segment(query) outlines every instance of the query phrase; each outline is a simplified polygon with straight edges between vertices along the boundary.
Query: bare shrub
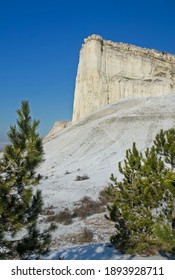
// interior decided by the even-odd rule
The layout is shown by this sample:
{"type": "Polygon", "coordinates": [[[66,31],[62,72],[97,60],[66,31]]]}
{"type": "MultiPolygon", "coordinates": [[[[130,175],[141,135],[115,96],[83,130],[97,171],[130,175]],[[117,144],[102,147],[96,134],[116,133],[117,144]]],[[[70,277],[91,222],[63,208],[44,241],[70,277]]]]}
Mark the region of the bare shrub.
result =
{"type": "Polygon", "coordinates": [[[86,227],[82,229],[81,230],[81,231],[68,234],[67,236],[66,234],[66,242],[73,244],[82,244],[80,245],[87,243],[93,243],[94,239],[93,241],[94,236],[93,231],[89,229],[86,227]]]}
{"type": "Polygon", "coordinates": [[[46,208],[42,210],[42,215],[47,215],[48,216],[53,215],[56,213],[54,211],[47,208],[46,208]]]}
{"type": "Polygon", "coordinates": [[[62,211],[57,214],[51,215],[47,217],[46,222],[53,222],[60,223],[66,225],[68,225],[72,223],[72,216],[69,210],[68,209],[64,209],[66,210],[62,211]]]}
{"type": "Polygon", "coordinates": [[[90,177],[86,174],[82,175],[83,176],[78,175],[76,176],[75,181],[79,181],[88,180],[89,178],[90,177]]]}
{"type": "Polygon", "coordinates": [[[80,206],[75,208],[73,213],[72,217],[80,217],[81,219],[85,219],[87,217],[97,213],[101,213],[105,211],[105,209],[103,205],[102,205],[100,201],[95,201],[90,198],[91,197],[85,196],[85,198],[84,196],[80,202],[81,204],[80,206]]]}
{"type": "Polygon", "coordinates": [[[83,243],[92,242],[94,236],[93,231],[88,229],[89,228],[84,227],[86,228],[83,228],[83,231],[81,235],[80,236],[80,242],[83,243]]]}
{"type": "Polygon", "coordinates": [[[71,174],[71,172],[70,172],[67,170],[66,169],[65,175],[71,174]]]}

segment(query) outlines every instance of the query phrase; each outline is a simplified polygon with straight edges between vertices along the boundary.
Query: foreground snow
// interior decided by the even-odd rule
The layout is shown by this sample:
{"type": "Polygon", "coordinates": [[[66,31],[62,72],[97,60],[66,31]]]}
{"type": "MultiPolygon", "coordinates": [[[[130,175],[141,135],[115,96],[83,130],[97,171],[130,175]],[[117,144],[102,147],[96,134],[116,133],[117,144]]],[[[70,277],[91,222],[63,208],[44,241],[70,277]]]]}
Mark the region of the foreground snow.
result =
{"type": "Polygon", "coordinates": [[[47,259],[58,260],[58,259],[71,260],[144,260],[149,259],[153,260],[174,259],[175,259],[175,257],[170,256],[162,253],[158,255],[146,257],[137,255],[125,255],[120,253],[116,250],[114,248],[110,243],[105,243],[107,244],[91,244],[83,246],[79,246],[71,248],[58,252],[55,251],[47,256],[47,259]]]}

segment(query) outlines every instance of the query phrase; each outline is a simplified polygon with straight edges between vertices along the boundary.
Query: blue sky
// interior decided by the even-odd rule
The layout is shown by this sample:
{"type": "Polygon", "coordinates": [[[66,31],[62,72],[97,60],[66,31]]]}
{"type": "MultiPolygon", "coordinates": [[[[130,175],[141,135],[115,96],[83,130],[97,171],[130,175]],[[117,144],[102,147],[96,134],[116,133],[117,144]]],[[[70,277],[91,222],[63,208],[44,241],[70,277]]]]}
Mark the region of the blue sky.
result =
{"type": "Polygon", "coordinates": [[[39,130],[42,137],[46,134],[56,120],[70,120],[72,115],[73,98],[76,74],[80,49],[84,38],[94,33],[101,35],[104,39],[108,39],[114,41],[130,43],[138,46],[157,49],[166,52],[175,53],[175,0],[169,0],[165,1],[161,0],[134,1],[102,0],[77,1],[55,0],[0,0],[0,143],[8,141],[6,135],[10,125],[14,125],[16,118],[16,111],[20,106],[22,100],[29,100],[32,114],[32,116],[40,120],[40,125],[39,130]]]}

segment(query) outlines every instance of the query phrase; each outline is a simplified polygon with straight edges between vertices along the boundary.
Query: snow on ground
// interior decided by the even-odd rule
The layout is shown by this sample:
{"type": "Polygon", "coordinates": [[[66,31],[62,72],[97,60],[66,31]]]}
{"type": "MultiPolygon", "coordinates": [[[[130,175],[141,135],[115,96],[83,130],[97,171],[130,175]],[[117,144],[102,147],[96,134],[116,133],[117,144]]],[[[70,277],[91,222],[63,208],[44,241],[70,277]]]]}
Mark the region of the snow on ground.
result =
{"type": "MultiPolygon", "coordinates": [[[[126,149],[131,148],[134,141],[141,152],[151,145],[154,138],[160,129],[167,129],[175,126],[175,94],[159,97],[136,97],[121,100],[105,107],[92,114],[83,120],[64,129],[44,144],[45,156],[45,161],[39,169],[40,174],[44,176],[39,187],[42,191],[45,208],[51,208],[56,214],[67,207],[71,212],[84,196],[88,196],[95,200],[99,198],[99,191],[103,189],[108,183],[112,172],[120,178],[118,171],[118,162],[124,159],[126,149]],[[90,179],[82,181],[76,181],[77,175],[81,176],[86,173],[90,179]]],[[[104,213],[88,217],[84,220],[78,219],[74,219],[72,224],[66,226],[59,224],[57,229],[53,235],[53,248],[60,250],[74,246],[83,245],[77,241],[72,241],[74,236],[79,236],[85,228],[92,230],[94,236],[93,243],[104,243],[109,242],[109,238],[114,229],[114,225],[110,223],[104,217],[104,213]]]]}
{"type": "Polygon", "coordinates": [[[163,253],[156,256],[151,256],[147,257],[136,255],[126,255],[119,253],[110,243],[107,243],[103,244],[92,244],[81,246],[79,246],[72,248],[67,249],[59,252],[55,251],[48,255],[48,258],[54,260],[62,259],[67,260],[143,260],[147,259],[156,260],[162,260],[175,259],[175,257],[170,256],[170,255],[163,254],[163,253]]]}

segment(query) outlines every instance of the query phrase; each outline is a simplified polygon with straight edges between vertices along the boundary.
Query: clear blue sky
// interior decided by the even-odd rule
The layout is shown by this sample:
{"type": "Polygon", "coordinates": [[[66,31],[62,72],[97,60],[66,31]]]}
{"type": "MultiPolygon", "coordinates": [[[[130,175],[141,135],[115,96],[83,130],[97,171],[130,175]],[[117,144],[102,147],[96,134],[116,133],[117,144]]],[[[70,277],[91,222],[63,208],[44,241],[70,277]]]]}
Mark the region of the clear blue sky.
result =
{"type": "Polygon", "coordinates": [[[64,119],[66,120],[71,119],[72,112],[74,88],[79,54],[79,51],[84,38],[94,33],[100,35],[105,39],[134,44],[143,47],[153,48],[166,52],[175,53],[175,0],[146,0],[148,1],[134,0],[104,0],[71,1],[61,0],[0,0],[0,143],[8,140],[6,135],[10,125],[14,125],[16,118],[16,111],[20,106],[22,100],[29,100],[32,113],[32,116],[40,120],[40,132],[43,137],[52,126],[55,121],[64,119]]]}

